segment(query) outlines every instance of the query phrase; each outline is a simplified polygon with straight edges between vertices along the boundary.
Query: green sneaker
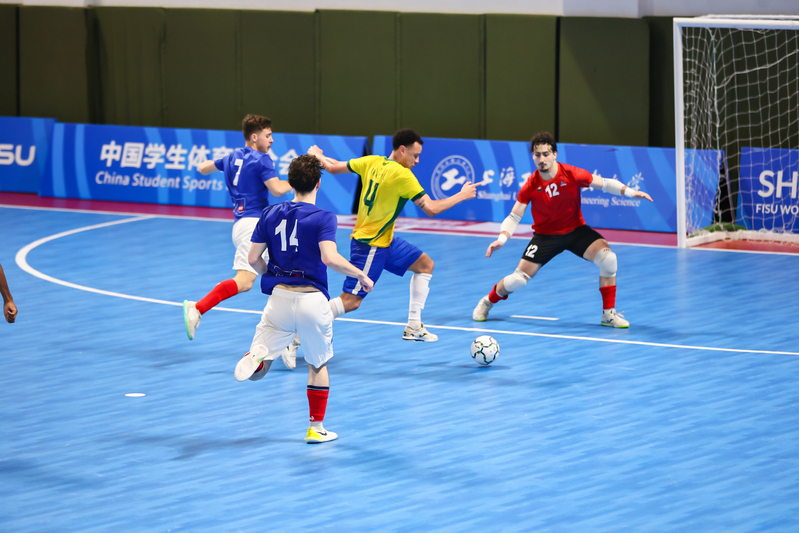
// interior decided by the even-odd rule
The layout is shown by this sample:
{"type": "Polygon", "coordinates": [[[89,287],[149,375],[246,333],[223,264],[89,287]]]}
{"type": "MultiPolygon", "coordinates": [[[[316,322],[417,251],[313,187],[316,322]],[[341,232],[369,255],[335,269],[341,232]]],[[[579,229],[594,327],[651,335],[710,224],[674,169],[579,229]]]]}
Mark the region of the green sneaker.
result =
{"type": "Polygon", "coordinates": [[[196,303],[192,301],[184,300],[183,307],[184,321],[187,335],[190,341],[194,339],[196,329],[200,323],[201,317],[200,313],[196,308],[196,303]]]}
{"type": "Polygon", "coordinates": [[[622,314],[615,311],[615,309],[612,309],[603,311],[601,321],[601,325],[604,326],[619,328],[629,328],[629,321],[625,320],[622,314]]]}

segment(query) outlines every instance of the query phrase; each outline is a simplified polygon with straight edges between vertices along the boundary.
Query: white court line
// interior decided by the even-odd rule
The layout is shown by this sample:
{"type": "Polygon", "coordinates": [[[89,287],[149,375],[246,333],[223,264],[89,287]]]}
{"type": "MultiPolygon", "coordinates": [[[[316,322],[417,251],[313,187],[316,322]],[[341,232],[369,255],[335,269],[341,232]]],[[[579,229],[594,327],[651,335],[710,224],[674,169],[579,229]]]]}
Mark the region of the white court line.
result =
{"type": "MultiPolygon", "coordinates": [[[[41,245],[59,238],[90,230],[132,222],[147,220],[158,216],[144,215],[70,230],[39,239],[25,246],[18,251],[15,258],[17,265],[26,272],[42,280],[83,291],[126,299],[175,306],[182,306],[182,302],[174,302],[157,299],[141,297],[97,289],[64,281],[45,274],[31,267],[27,262],[27,256],[30,251],[41,245]]],[[[746,353],[799,356],[799,353],[791,352],[724,348],[684,345],[616,339],[515,331],[467,327],[444,326],[425,324],[429,328],[450,330],[550,338],[656,347],[738,353],[746,353]]],[[[406,323],[338,317],[341,321],[406,327],[406,323]]],[[[219,307],[214,307],[219,311],[234,312],[261,315],[262,311],[245,310],[219,307]]]]}
{"type": "MultiPolygon", "coordinates": [[[[425,323],[425,327],[430,328],[487,333],[491,333],[551,338],[597,342],[612,343],[671,348],[741,353],[752,353],[782,355],[799,355],[799,353],[791,352],[756,350],[736,349],[659,343],[640,341],[634,341],[619,339],[601,338],[566,335],[511,331],[480,328],[431,325],[425,323]]],[[[404,326],[408,324],[394,322],[359,319],[352,319],[339,317],[335,320],[377,324],[404,326]]]]}
{"type": "Polygon", "coordinates": [[[519,318],[537,320],[556,321],[560,318],[544,317],[533,316],[517,315],[511,315],[511,318],[519,318]]]}
{"type": "Polygon", "coordinates": [[[27,256],[29,252],[41,245],[59,238],[95,229],[154,218],[148,215],[103,223],[70,230],[39,239],[25,246],[18,251],[15,258],[16,264],[24,271],[36,277],[49,282],[76,289],[105,295],[128,299],[168,305],[178,305],[182,306],[182,303],[177,303],[156,299],[132,296],[114,292],[97,289],[64,281],[45,274],[35,269],[28,264],[27,260],[27,256]]]}

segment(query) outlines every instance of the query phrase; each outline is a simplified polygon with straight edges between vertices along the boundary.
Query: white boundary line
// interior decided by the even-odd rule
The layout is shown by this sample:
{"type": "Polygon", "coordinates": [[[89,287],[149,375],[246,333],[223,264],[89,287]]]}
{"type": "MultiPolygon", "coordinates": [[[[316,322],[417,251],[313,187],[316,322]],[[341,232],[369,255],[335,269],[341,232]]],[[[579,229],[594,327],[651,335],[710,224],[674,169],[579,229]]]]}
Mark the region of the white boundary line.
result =
{"type": "Polygon", "coordinates": [[[106,211],[64,208],[31,206],[21,206],[5,204],[0,204],[1,208],[25,209],[45,211],[68,212],[72,212],[86,214],[94,214],[120,216],[174,219],[182,219],[203,221],[222,222],[231,224],[235,221],[232,219],[227,219],[186,215],[147,214],[121,211],[106,211]]]}
{"type": "MultiPolygon", "coordinates": [[[[70,230],[39,239],[30,243],[19,250],[15,257],[16,263],[22,270],[42,280],[67,287],[88,292],[126,299],[175,306],[182,306],[182,302],[174,302],[163,300],[129,295],[97,289],[64,281],[45,274],[31,267],[27,261],[27,255],[34,249],[48,242],[67,236],[96,229],[122,224],[158,218],[154,215],[146,215],[98,224],[70,230]]],[[[799,356],[799,353],[791,352],[722,348],[658,343],[617,339],[578,336],[502,330],[470,327],[441,326],[428,324],[426,327],[449,330],[551,338],[656,347],[723,352],[799,356]]],[[[406,327],[406,323],[337,317],[341,321],[406,327]]],[[[245,310],[229,308],[215,307],[219,311],[234,312],[261,315],[262,311],[245,310]]]]}
{"type": "Polygon", "coordinates": [[[556,321],[560,318],[546,317],[530,316],[522,315],[512,315],[509,317],[514,318],[518,318],[535,320],[556,321]]]}
{"type": "MultiPolygon", "coordinates": [[[[0,204],[0,208],[25,209],[46,211],[69,212],[118,216],[128,216],[154,218],[175,219],[232,223],[232,219],[221,219],[209,217],[159,214],[147,214],[118,211],[103,211],[63,208],[28,206],[21,206],[5,204],[0,204]]],[[[411,228],[395,228],[396,233],[408,233],[493,238],[493,236],[463,231],[451,231],[445,232],[411,228]]],[[[796,256],[796,253],[752,250],[725,249],[719,248],[702,248],[694,247],[686,249],[693,251],[701,251],[735,253],[744,253],[766,255],[775,255],[796,256]]],[[[678,248],[672,245],[618,242],[610,239],[609,243],[615,246],[634,246],[639,247],[673,249],[678,248]]],[[[339,229],[348,229],[352,227],[350,219],[351,215],[338,215],[347,219],[339,221],[339,229]]],[[[514,235],[510,239],[529,240],[533,234],[528,235],[514,235]]]]}

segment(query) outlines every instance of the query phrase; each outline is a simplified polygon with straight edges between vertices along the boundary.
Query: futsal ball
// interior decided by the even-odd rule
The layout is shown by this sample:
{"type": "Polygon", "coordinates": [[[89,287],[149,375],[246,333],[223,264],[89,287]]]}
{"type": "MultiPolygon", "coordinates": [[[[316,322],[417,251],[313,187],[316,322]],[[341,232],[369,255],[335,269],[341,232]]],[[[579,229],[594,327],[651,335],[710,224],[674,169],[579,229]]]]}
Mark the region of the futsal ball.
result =
{"type": "Polygon", "coordinates": [[[471,343],[470,352],[473,359],[480,365],[486,366],[491,364],[498,357],[500,350],[498,343],[494,338],[488,335],[483,335],[478,337],[471,343]]]}

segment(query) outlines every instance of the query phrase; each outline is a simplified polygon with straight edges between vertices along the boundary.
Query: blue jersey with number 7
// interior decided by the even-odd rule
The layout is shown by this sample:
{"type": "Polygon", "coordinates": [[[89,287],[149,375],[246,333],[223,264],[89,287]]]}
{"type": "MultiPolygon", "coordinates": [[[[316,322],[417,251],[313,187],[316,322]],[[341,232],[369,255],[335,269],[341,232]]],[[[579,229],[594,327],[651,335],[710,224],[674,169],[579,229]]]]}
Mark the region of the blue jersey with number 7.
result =
{"type": "Polygon", "coordinates": [[[248,147],[236,149],[226,157],[214,161],[216,168],[224,173],[227,186],[233,205],[235,220],[245,217],[259,217],[263,209],[269,205],[268,196],[268,189],[263,182],[279,176],[275,170],[273,161],[270,156],[248,147]]]}
{"type": "Polygon", "coordinates": [[[266,294],[271,294],[274,287],[280,283],[288,285],[313,285],[329,299],[326,265],[322,261],[319,243],[323,241],[336,241],[337,220],[335,215],[310,203],[292,201],[277,204],[264,209],[251,238],[252,243],[266,243],[269,255],[268,272],[261,277],[261,290],[266,294]]]}

